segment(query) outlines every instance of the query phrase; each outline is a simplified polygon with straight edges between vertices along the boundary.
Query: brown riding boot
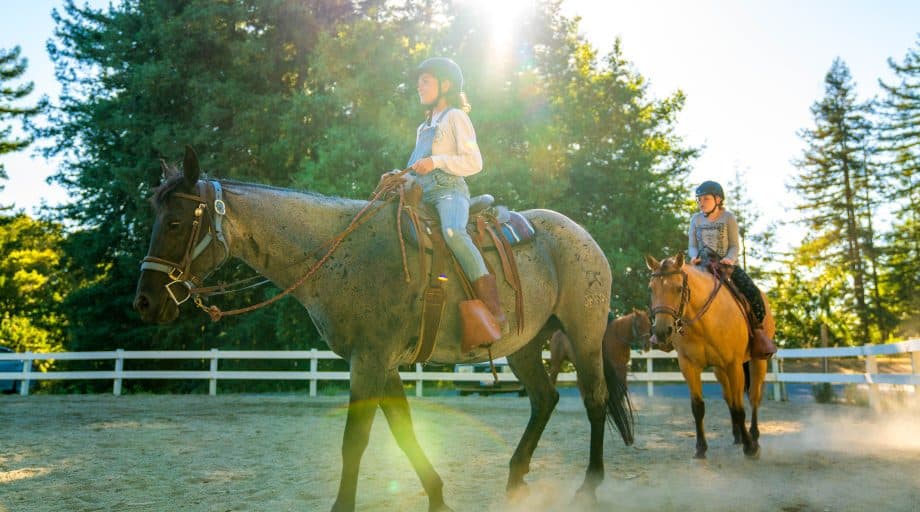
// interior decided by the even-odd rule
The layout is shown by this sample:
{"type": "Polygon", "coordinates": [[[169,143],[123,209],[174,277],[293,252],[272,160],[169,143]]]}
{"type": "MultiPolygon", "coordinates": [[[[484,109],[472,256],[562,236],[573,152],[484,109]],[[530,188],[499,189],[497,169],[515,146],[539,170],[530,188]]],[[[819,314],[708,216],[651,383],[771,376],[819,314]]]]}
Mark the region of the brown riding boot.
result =
{"type": "Polygon", "coordinates": [[[774,341],[767,336],[762,327],[753,328],[753,338],[751,344],[751,357],[755,359],[769,359],[776,353],[777,349],[774,341]]]}
{"type": "Polygon", "coordinates": [[[497,289],[496,276],[493,274],[488,274],[477,279],[472,284],[475,295],[479,299],[485,304],[497,322],[503,326],[507,325],[507,319],[501,307],[497,289]]]}

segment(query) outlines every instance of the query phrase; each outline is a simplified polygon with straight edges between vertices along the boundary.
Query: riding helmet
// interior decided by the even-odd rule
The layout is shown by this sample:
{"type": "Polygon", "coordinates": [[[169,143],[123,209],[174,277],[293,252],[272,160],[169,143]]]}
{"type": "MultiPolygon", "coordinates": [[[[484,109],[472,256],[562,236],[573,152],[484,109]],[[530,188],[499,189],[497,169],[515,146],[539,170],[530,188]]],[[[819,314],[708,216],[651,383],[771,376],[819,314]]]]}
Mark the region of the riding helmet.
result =
{"type": "Polygon", "coordinates": [[[463,92],[463,75],[460,67],[451,59],[444,57],[432,57],[422,62],[418,67],[416,71],[416,76],[425,73],[429,73],[439,80],[449,80],[454,86],[457,92],[463,92]]]}
{"type": "Polygon", "coordinates": [[[705,181],[699,185],[696,189],[695,194],[698,197],[704,195],[710,195],[717,196],[723,199],[725,198],[722,186],[718,183],[714,181],[705,181]]]}

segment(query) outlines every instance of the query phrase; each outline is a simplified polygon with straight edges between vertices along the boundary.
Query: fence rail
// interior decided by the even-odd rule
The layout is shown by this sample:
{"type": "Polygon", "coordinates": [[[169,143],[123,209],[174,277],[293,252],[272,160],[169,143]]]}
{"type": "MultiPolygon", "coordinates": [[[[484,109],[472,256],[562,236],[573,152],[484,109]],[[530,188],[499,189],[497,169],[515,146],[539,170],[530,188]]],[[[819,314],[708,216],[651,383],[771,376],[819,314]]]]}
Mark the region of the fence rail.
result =
{"type": "MultiPolygon", "coordinates": [[[[0,371],[0,381],[19,381],[20,394],[27,395],[32,381],[53,380],[113,380],[113,394],[120,396],[124,380],[152,379],[209,380],[209,394],[216,395],[218,380],[309,380],[309,396],[316,396],[318,381],[344,381],[350,379],[347,371],[319,371],[319,360],[341,360],[339,356],[330,351],[311,350],[301,351],[246,351],[213,349],[201,351],[127,351],[119,349],[113,351],[42,353],[0,353],[0,361],[22,361],[22,371],[0,371]],[[310,370],[235,371],[218,369],[220,360],[308,360],[310,370]],[[125,360],[209,360],[209,370],[124,370],[125,360]],[[34,371],[34,361],[74,361],[78,360],[113,361],[113,371],[34,371]]],[[[920,338],[899,343],[851,347],[804,349],[782,349],[774,356],[766,382],[773,384],[773,399],[781,399],[781,383],[868,384],[870,406],[879,407],[879,385],[913,386],[920,395],[920,338]],[[864,358],[865,373],[788,373],[782,371],[782,361],[789,359],[810,359],[815,358],[864,358]],[[912,373],[879,373],[877,356],[910,353],[912,373]]],[[[629,382],[647,382],[649,396],[654,396],[654,383],[684,381],[681,373],[654,371],[654,360],[676,359],[676,354],[653,350],[648,352],[631,351],[633,360],[646,360],[646,371],[629,373],[629,382]]],[[[424,371],[423,365],[416,364],[413,371],[399,372],[405,382],[415,382],[416,396],[423,396],[423,383],[427,381],[478,381],[483,379],[483,374],[435,371],[424,371]]],[[[559,382],[575,382],[577,378],[574,372],[559,374],[559,382]]],[[[498,373],[500,381],[517,381],[512,373],[498,373]]],[[[703,382],[715,382],[713,372],[704,372],[703,382]]],[[[544,350],[543,359],[549,359],[550,353],[544,350]]]]}

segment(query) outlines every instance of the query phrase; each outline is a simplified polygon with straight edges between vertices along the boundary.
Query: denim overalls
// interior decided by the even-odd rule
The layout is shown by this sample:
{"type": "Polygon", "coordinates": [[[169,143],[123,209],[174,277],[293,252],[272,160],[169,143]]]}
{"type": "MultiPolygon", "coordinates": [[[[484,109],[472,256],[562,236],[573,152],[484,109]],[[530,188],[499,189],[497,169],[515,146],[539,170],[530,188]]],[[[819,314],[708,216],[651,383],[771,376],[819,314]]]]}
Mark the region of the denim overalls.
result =
{"type": "MultiPolygon", "coordinates": [[[[470,197],[468,188],[463,177],[450,174],[440,169],[435,169],[426,175],[419,175],[412,172],[415,181],[423,190],[423,201],[434,206],[437,210],[440,218],[442,233],[446,243],[463,269],[468,279],[472,282],[489,273],[481,255],[466,230],[469,214],[470,197]]],[[[438,124],[451,109],[449,108],[443,111],[433,123],[429,120],[419,131],[415,148],[409,159],[407,167],[411,166],[421,159],[432,156],[432,146],[438,131],[438,124]]]]}

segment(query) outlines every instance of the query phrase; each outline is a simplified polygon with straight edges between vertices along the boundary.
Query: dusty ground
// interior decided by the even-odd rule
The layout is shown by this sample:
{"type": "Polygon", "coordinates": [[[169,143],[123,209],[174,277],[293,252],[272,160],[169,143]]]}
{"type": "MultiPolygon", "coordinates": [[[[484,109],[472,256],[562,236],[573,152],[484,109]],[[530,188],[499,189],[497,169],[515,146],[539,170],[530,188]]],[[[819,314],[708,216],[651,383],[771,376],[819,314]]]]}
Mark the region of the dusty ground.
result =
{"type": "MultiPolygon", "coordinates": [[[[328,510],[334,500],[339,473],[345,397],[228,395],[222,396],[40,396],[0,396],[0,511],[249,511],[328,510]]],[[[707,462],[691,460],[694,442],[689,405],[684,399],[639,399],[637,446],[625,447],[617,436],[608,435],[605,452],[606,480],[598,490],[599,510],[811,511],[920,510],[920,412],[916,408],[876,415],[860,407],[767,402],[761,411],[762,453],[759,461],[746,460],[731,440],[727,409],[719,399],[706,402],[710,450],[707,462]]],[[[587,421],[578,398],[563,398],[547,429],[532,465],[529,496],[521,502],[507,503],[504,492],[508,460],[527,420],[529,408],[526,397],[443,397],[410,399],[420,441],[444,479],[447,502],[458,511],[577,511],[569,503],[584,474],[588,446],[587,421]]],[[[414,474],[387,430],[382,414],[378,414],[359,484],[358,509],[364,511],[427,511],[427,501],[414,474]]]]}

